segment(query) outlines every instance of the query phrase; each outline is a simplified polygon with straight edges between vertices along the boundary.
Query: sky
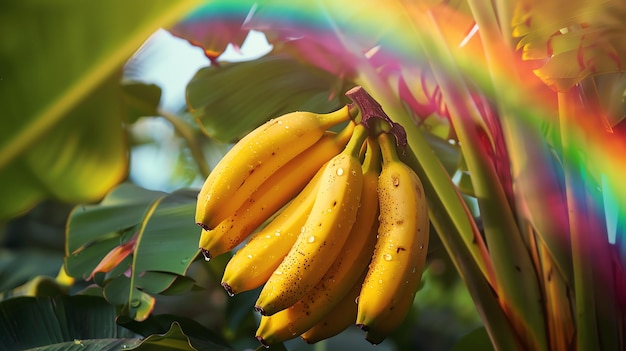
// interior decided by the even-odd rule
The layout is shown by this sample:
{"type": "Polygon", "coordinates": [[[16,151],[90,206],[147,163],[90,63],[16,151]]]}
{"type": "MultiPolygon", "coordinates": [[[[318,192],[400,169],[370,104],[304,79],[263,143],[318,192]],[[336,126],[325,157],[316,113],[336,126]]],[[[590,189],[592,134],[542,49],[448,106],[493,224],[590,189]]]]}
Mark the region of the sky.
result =
{"type": "MultiPolygon", "coordinates": [[[[186,41],[172,35],[162,28],[154,33],[134,55],[126,66],[126,75],[132,78],[143,82],[156,84],[162,89],[161,108],[170,113],[177,113],[185,107],[185,87],[198,69],[211,65],[201,49],[191,45],[186,41]]],[[[143,118],[132,127],[132,132],[137,139],[154,141],[133,148],[131,153],[130,178],[139,185],[150,190],[172,191],[181,186],[175,182],[171,183],[172,173],[176,168],[178,156],[182,149],[171,125],[162,118],[143,118]]],[[[269,52],[272,48],[261,32],[251,31],[239,50],[230,45],[220,57],[220,61],[228,61],[235,62],[255,59],[269,52]]],[[[199,188],[205,179],[197,178],[190,186],[199,188]]]]}

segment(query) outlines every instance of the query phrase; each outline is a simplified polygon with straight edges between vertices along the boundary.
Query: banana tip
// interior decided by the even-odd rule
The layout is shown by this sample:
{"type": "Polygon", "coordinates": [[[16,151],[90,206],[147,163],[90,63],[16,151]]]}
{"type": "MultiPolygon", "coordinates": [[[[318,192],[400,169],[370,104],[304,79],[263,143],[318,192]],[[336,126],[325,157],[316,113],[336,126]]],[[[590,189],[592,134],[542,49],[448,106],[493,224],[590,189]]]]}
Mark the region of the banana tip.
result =
{"type": "Polygon", "coordinates": [[[267,315],[264,309],[262,309],[264,308],[258,305],[255,305],[254,308],[254,310],[264,316],[266,316],[267,315]]]}
{"type": "Polygon", "coordinates": [[[374,336],[366,335],[365,340],[367,341],[374,346],[379,345],[384,339],[384,337],[378,336],[374,336]]]}
{"type": "Polygon", "coordinates": [[[370,327],[364,324],[356,324],[356,327],[366,332],[370,330],[370,327]]]}
{"type": "Polygon", "coordinates": [[[201,222],[199,222],[195,223],[203,229],[207,231],[208,231],[210,230],[209,226],[201,222]]]}
{"type": "Polygon", "coordinates": [[[256,336],[256,339],[261,343],[264,348],[268,348],[271,346],[263,339],[264,338],[260,336],[256,336]]]}
{"type": "Polygon", "coordinates": [[[199,248],[204,258],[207,262],[211,260],[212,256],[209,250],[205,249],[201,247],[199,248]]]}
{"type": "Polygon", "coordinates": [[[301,339],[306,343],[310,345],[315,344],[316,342],[316,341],[309,339],[308,338],[304,336],[300,336],[301,339]]]}
{"type": "Polygon", "coordinates": [[[234,290],[232,288],[228,283],[224,282],[221,283],[222,286],[226,291],[230,297],[233,297],[235,294],[234,290]]]}

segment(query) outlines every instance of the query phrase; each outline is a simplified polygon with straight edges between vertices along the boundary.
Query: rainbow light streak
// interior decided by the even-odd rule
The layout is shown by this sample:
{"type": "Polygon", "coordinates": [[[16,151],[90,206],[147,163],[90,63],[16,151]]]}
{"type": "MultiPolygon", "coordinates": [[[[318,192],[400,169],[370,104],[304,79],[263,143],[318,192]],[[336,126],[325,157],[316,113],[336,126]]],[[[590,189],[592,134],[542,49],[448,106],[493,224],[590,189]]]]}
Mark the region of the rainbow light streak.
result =
{"type": "MultiPolygon", "coordinates": [[[[473,20],[467,10],[459,11],[440,5],[434,5],[426,11],[409,3],[397,1],[267,1],[253,6],[251,2],[227,1],[212,1],[173,28],[186,33],[186,37],[202,43],[212,40],[214,36],[225,35],[231,39],[238,26],[221,26],[222,32],[206,33],[217,23],[241,24],[244,28],[265,32],[270,43],[301,59],[341,76],[362,74],[361,69],[369,64],[370,71],[380,75],[376,80],[392,84],[389,88],[410,104],[423,71],[430,64],[443,64],[439,62],[427,62],[424,53],[426,49],[436,57],[443,52],[452,53],[456,67],[472,85],[488,97],[502,97],[509,111],[516,111],[516,116],[532,129],[541,130],[547,126],[557,129],[556,138],[543,140],[547,146],[559,151],[561,159],[545,169],[550,169],[565,161],[580,173],[580,177],[589,188],[580,192],[588,196],[576,200],[582,203],[587,202],[593,210],[588,222],[596,225],[589,234],[602,243],[610,242],[617,244],[622,268],[626,262],[626,238],[621,237],[623,230],[618,228],[626,213],[626,183],[621,180],[626,164],[626,139],[623,133],[608,132],[597,112],[586,109],[582,102],[575,118],[569,119],[564,123],[571,147],[562,151],[559,142],[559,112],[557,106],[557,94],[538,79],[529,63],[521,60],[520,55],[503,42],[490,43],[498,53],[495,61],[488,62],[473,20]],[[446,42],[433,42],[433,30],[440,30],[446,42]],[[398,76],[404,77],[405,87],[397,86],[398,76]],[[498,58],[507,64],[498,65],[498,58]],[[510,72],[511,66],[518,72],[510,72]]],[[[519,167],[532,167],[533,160],[529,159],[520,164],[528,155],[511,154],[510,159],[519,167]]],[[[560,188],[554,192],[561,195],[565,186],[558,173],[541,175],[554,178],[548,182],[560,188]]],[[[550,206],[567,206],[558,196],[550,199],[550,206]]]]}

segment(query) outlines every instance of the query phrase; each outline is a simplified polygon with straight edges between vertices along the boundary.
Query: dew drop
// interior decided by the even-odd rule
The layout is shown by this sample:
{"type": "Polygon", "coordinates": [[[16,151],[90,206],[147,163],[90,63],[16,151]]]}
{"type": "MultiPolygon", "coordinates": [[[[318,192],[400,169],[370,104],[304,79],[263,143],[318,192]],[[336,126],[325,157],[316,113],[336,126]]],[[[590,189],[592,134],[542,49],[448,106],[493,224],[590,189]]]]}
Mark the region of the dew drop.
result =
{"type": "Polygon", "coordinates": [[[391,261],[392,259],[392,255],[390,254],[384,254],[383,257],[384,260],[387,261],[391,261]]]}
{"type": "Polygon", "coordinates": [[[344,172],[343,168],[338,168],[336,172],[336,173],[338,176],[342,176],[344,173],[344,172]]]}
{"type": "Polygon", "coordinates": [[[250,254],[248,254],[247,257],[248,259],[252,259],[254,257],[250,254]]]}
{"type": "Polygon", "coordinates": [[[140,306],[141,305],[141,301],[138,299],[132,299],[130,305],[132,306],[130,307],[136,308],[140,306]]]}
{"type": "Polygon", "coordinates": [[[278,237],[282,234],[281,233],[280,229],[277,229],[274,234],[274,235],[278,237]]]}
{"type": "Polygon", "coordinates": [[[306,231],[306,228],[303,226],[302,225],[300,232],[303,233],[306,231]]]}
{"type": "Polygon", "coordinates": [[[412,271],[412,273],[416,273],[416,269],[417,270],[415,266],[412,271]]]}
{"type": "Polygon", "coordinates": [[[356,305],[357,304],[358,305],[360,295],[356,297],[354,301],[356,305]]]}
{"type": "Polygon", "coordinates": [[[424,248],[424,245],[422,244],[420,244],[419,247],[420,250],[424,248]]]}
{"type": "Polygon", "coordinates": [[[265,236],[267,239],[271,238],[271,235],[268,234],[265,236]]]}
{"type": "Polygon", "coordinates": [[[327,213],[331,213],[332,211],[331,207],[330,209],[329,207],[327,210],[327,213]]]}
{"type": "Polygon", "coordinates": [[[315,236],[311,235],[307,240],[308,243],[313,243],[315,240],[315,236]]]}
{"type": "Polygon", "coordinates": [[[273,273],[277,275],[281,275],[284,273],[282,271],[278,270],[277,270],[273,273]]]}
{"type": "Polygon", "coordinates": [[[382,278],[381,280],[380,278],[378,282],[380,283],[378,284],[380,284],[384,283],[383,282],[382,278]]]}
{"type": "Polygon", "coordinates": [[[227,291],[228,296],[230,297],[234,297],[235,295],[235,293],[231,291],[227,291]]]}

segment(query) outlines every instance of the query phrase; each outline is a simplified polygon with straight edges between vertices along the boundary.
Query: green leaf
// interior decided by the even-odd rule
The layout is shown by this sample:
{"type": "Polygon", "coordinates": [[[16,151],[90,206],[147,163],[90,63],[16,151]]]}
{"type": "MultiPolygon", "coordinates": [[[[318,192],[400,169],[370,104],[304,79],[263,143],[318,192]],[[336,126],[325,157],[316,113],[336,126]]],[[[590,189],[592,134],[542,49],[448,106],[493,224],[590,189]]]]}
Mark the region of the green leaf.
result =
{"type": "Polygon", "coordinates": [[[36,249],[22,249],[18,250],[0,250],[0,293],[16,287],[27,282],[32,278],[43,275],[53,276],[57,274],[62,264],[62,255],[60,254],[36,249]]]}
{"type": "Polygon", "coordinates": [[[161,350],[165,351],[172,350],[186,350],[193,351],[197,350],[208,351],[227,351],[232,349],[228,347],[214,343],[209,340],[190,337],[182,330],[181,325],[177,322],[173,322],[169,330],[164,335],[152,335],[148,337],[139,345],[131,349],[136,350],[157,351],[161,350]]]}
{"type": "Polygon", "coordinates": [[[200,345],[204,344],[222,350],[228,349],[228,343],[218,334],[202,325],[195,320],[179,316],[167,314],[152,315],[145,320],[140,322],[123,317],[119,317],[117,322],[126,328],[144,336],[147,337],[153,334],[165,334],[172,329],[173,323],[177,325],[189,339],[190,343],[199,349],[204,350],[200,345]]]}
{"type": "Polygon", "coordinates": [[[89,202],[98,200],[112,187],[126,177],[128,158],[126,137],[122,127],[123,115],[119,81],[121,68],[127,58],[157,29],[171,24],[201,1],[174,2],[163,0],[89,2],[72,0],[50,3],[33,0],[22,1],[4,1],[0,7],[0,30],[6,34],[0,45],[2,76],[0,83],[0,103],[4,110],[3,127],[0,131],[0,188],[3,195],[0,205],[0,220],[5,220],[22,213],[44,198],[53,197],[66,202],[89,202]]]}
{"type": "Polygon", "coordinates": [[[487,351],[494,350],[490,339],[485,327],[480,327],[462,337],[455,345],[451,351],[471,351],[476,350],[487,351]]]}
{"type": "Polygon", "coordinates": [[[193,219],[196,203],[197,192],[190,190],[180,190],[171,194],[147,190],[128,184],[123,184],[110,193],[100,204],[89,206],[78,206],[72,213],[68,222],[66,257],[66,267],[69,275],[85,278],[91,275],[93,270],[111,250],[132,240],[135,242],[131,255],[118,262],[113,262],[118,265],[108,271],[107,276],[96,275],[97,282],[104,286],[104,295],[109,302],[121,307],[122,313],[138,320],[144,320],[153,310],[155,299],[150,295],[164,292],[173,286],[178,277],[183,276],[198,253],[197,247],[200,231],[193,219]]]}
{"type": "Polygon", "coordinates": [[[14,298],[20,296],[47,297],[59,296],[68,293],[68,287],[60,284],[53,278],[48,276],[37,276],[12,290],[0,293],[0,299],[5,300],[3,299],[14,298]]]}
{"type": "Polygon", "coordinates": [[[160,87],[154,84],[148,84],[132,81],[125,81],[122,85],[125,100],[128,111],[128,121],[132,123],[141,117],[150,116],[159,116],[158,108],[160,103],[162,91],[160,87]]]}
{"type": "MultiPolygon", "coordinates": [[[[7,300],[0,303],[0,350],[21,350],[66,342],[79,342],[84,339],[115,339],[122,338],[123,344],[130,345],[136,342],[133,333],[115,324],[115,308],[107,303],[104,299],[90,296],[61,296],[63,297],[48,298],[21,297],[7,300]]],[[[114,343],[116,341],[106,340],[104,344],[114,343]]]]}
{"type": "Polygon", "coordinates": [[[212,66],[200,69],[187,86],[187,98],[188,104],[202,129],[209,136],[224,142],[231,142],[236,140],[269,119],[297,110],[305,110],[322,113],[329,112],[340,107],[345,98],[334,88],[339,88],[340,78],[319,69],[305,65],[283,55],[271,54],[256,60],[237,63],[224,63],[219,66],[212,66]]]}
{"type": "Polygon", "coordinates": [[[61,343],[29,349],[24,351],[115,351],[122,350],[139,342],[139,339],[101,339],[81,340],[77,339],[75,340],[61,343]]]}

